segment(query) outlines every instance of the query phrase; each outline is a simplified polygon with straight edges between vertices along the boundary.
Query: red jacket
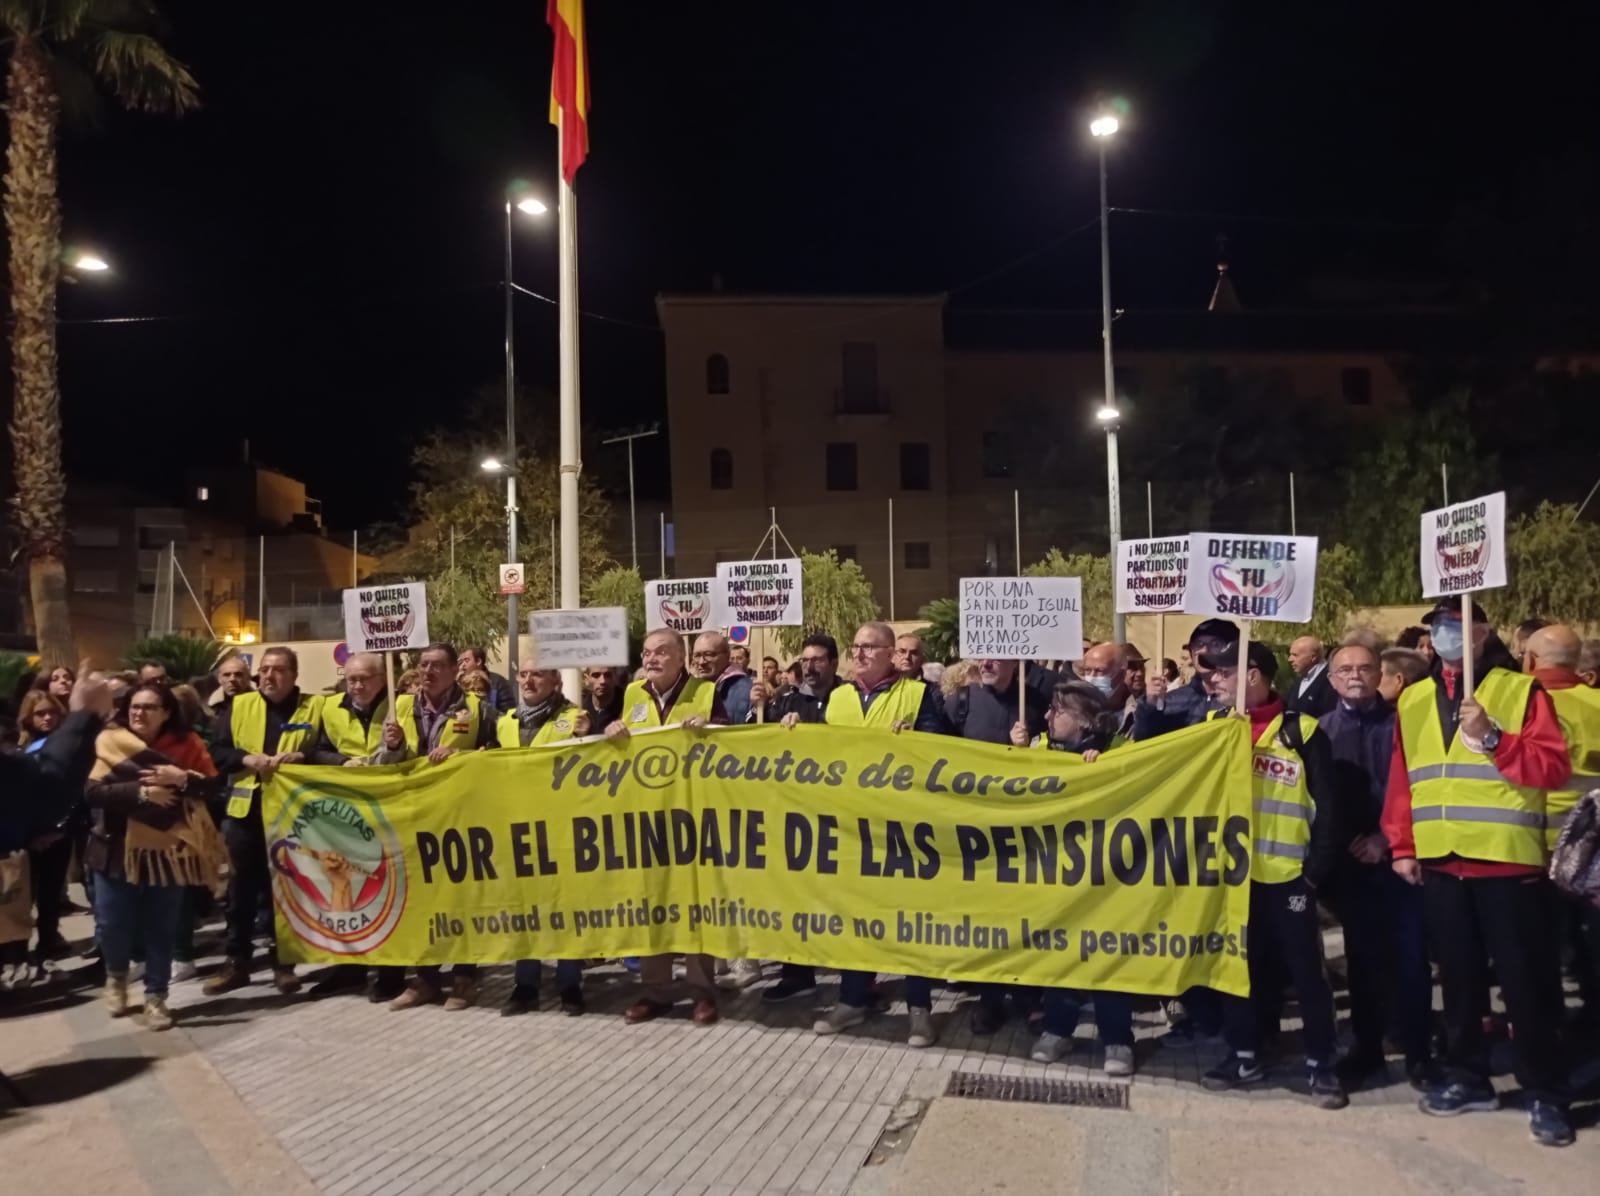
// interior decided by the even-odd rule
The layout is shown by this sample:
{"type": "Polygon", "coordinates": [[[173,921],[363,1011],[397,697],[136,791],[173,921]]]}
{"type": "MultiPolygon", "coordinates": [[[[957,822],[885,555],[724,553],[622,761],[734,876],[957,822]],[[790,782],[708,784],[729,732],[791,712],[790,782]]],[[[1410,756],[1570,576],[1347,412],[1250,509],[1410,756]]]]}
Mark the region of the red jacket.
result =
{"type": "MultiPolygon", "coordinates": [[[[1552,700],[1541,688],[1532,691],[1520,734],[1503,733],[1491,759],[1498,770],[1513,785],[1544,790],[1561,787],[1571,775],[1571,760],[1552,700]]],[[[1411,815],[1412,795],[1398,718],[1381,825],[1395,859],[1416,857],[1411,815]]],[[[1510,876],[1542,873],[1542,867],[1450,857],[1442,860],[1423,861],[1426,867],[1462,877],[1510,876]]],[[[1445,667],[1437,678],[1453,698],[1460,674],[1445,667]]]]}

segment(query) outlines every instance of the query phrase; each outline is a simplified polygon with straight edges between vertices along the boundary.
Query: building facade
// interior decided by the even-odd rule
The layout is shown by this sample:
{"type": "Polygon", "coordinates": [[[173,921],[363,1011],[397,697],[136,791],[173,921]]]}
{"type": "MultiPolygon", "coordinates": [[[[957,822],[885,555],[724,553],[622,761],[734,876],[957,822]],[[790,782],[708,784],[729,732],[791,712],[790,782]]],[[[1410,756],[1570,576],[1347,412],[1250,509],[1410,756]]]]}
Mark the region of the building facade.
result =
{"type": "MultiPolygon", "coordinates": [[[[857,560],[889,616],[907,619],[930,600],[954,595],[960,576],[1011,574],[1052,550],[1105,552],[1108,506],[1103,427],[1094,418],[1104,392],[1098,313],[952,312],[940,296],[805,297],[661,295],[656,306],[665,337],[675,576],[709,576],[718,560],[748,559],[775,520],[785,544],[857,560]]],[[[1353,325],[1337,332],[1262,312],[1138,313],[1117,320],[1116,387],[1125,425],[1122,467],[1125,536],[1145,534],[1145,481],[1160,486],[1158,532],[1186,531],[1229,515],[1226,487],[1169,483],[1178,472],[1162,456],[1195,440],[1179,429],[1249,404],[1352,420],[1405,399],[1390,329],[1379,334],[1353,325]]]]}

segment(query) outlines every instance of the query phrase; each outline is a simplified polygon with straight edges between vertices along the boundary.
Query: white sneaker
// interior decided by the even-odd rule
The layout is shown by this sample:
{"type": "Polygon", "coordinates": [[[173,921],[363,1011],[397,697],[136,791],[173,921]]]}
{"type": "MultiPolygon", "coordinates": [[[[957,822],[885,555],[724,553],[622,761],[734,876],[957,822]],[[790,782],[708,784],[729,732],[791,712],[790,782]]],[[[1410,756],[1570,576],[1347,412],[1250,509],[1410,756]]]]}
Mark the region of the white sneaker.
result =
{"type": "Polygon", "coordinates": [[[861,1024],[866,1020],[866,1008],[838,1003],[822,1018],[817,1020],[813,1027],[814,1033],[824,1036],[832,1035],[861,1024]]]}
{"type": "Polygon", "coordinates": [[[763,977],[760,960],[744,959],[728,960],[729,967],[727,972],[717,977],[718,986],[727,990],[741,991],[759,982],[763,977]]]}
{"type": "Polygon", "coordinates": [[[936,1034],[929,1009],[911,1008],[909,1012],[909,1021],[908,1046],[920,1049],[930,1047],[936,1041],[936,1034]]]}
{"type": "Polygon", "coordinates": [[[1030,1056],[1033,1061],[1047,1064],[1058,1061],[1071,1051],[1074,1041],[1069,1037],[1056,1034],[1047,1031],[1040,1035],[1033,1048],[1030,1056]]]}
{"type": "Polygon", "coordinates": [[[1135,1067],[1133,1047],[1126,1045],[1106,1045],[1104,1052],[1104,1060],[1103,1069],[1106,1075],[1116,1077],[1127,1077],[1134,1073],[1135,1067]]]}
{"type": "Polygon", "coordinates": [[[176,961],[172,966],[170,980],[175,983],[194,979],[198,974],[196,965],[191,961],[176,961]]]}

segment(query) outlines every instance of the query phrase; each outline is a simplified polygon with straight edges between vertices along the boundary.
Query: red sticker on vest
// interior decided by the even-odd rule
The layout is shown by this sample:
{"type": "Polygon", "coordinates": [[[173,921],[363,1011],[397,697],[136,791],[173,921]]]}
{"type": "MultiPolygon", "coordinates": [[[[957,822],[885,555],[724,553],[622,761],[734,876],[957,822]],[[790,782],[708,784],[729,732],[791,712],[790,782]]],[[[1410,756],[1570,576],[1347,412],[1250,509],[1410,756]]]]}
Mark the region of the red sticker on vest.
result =
{"type": "Polygon", "coordinates": [[[1296,760],[1258,751],[1253,754],[1253,772],[1256,777],[1291,787],[1298,786],[1302,764],[1296,760]]]}

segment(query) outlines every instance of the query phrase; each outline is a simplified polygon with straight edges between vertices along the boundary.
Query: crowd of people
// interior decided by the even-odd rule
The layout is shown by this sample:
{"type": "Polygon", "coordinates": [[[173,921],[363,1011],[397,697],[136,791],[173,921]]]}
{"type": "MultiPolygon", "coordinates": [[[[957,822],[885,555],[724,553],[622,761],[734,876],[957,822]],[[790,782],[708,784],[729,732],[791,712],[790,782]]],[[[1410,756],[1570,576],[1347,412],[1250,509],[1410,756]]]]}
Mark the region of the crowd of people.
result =
{"type": "MultiPolygon", "coordinates": [[[[359,654],[348,660],[340,694],[303,693],[292,649],[262,651],[255,676],[238,656],[195,684],[173,684],[159,664],[109,678],[53,669],[20,702],[18,747],[3,758],[39,795],[0,802],[0,979],[22,979],[32,901],[39,957],[65,951],[59,928],[70,860],[81,858],[111,1015],[128,1015],[134,967],[142,964],[144,1024],[170,1028],[169,985],[193,974],[193,928],[226,875],[224,964],[203,983],[211,997],[251,985],[258,961],[285,995],[303,982],[272,950],[270,877],[260,798],[261,782],[285,764],[368,766],[630,733],[663,725],[832,724],[948,736],[1075,755],[1090,763],[1129,744],[1220,717],[1248,718],[1257,764],[1250,779],[1254,837],[1250,886],[1250,998],[1196,988],[1161,1003],[1168,1039],[1221,1038],[1227,1053],[1201,1080],[1211,1090],[1262,1083],[1289,989],[1303,1029],[1305,1090],[1320,1108],[1343,1108],[1350,1090],[1386,1074],[1386,1041],[1396,1044],[1424,1112],[1440,1116],[1498,1107],[1488,1053],[1496,1026],[1505,1031],[1535,1140],[1555,1146],[1572,1142],[1570,1067],[1592,1053],[1600,1023],[1600,893],[1566,896],[1547,880],[1551,860],[1582,832],[1594,852],[1594,810],[1576,817],[1583,794],[1600,783],[1600,644],[1534,620],[1518,628],[1508,649],[1477,610],[1467,638],[1458,603],[1443,602],[1392,646],[1358,634],[1329,651],[1309,636],[1294,641],[1282,685],[1276,653],[1219,618],[1198,624],[1177,661],[1148,662],[1130,644],[1098,643],[1054,669],[1011,660],[929,663],[922,640],[871,621],[854,632],[846,677],[835,639],[812,634],[788,669],[710,630],[692,640],[661,630],[645,637],[638,671],[591,669],[578,704],[563,696],[559,673],[524,665],[513,682],[490,672],[482,649],[430,645],[388,694],[381,657],[359,654]],[[1352,1041],[1341,1051],[1323,942],[1324,916],[1343,926],[1352,1041]],[[1569,1019],[1561,973],[1576,977],[1580,1008],[1569,1019]],[[1475,688],[1464,693],[1464,660],[1474,661],[1475,688]],[[1432,1009],[1436,971],[1443,1011],[1432,1009]]],[[[1016,1017],[1037,1032],[1030,1057],[1052,1063],[1072,1049],[1079,1014],[1091,1006],[1108,1075],[1129,1076],[1136,1068],[1133,995],[1062,987],[977,986],[970,1029],[985,1037],[1016,1017]]],[[[687,956],[681,987],[670,955],[632,960],[641,988],[622,1016],[631,1024],[657,1019],[685,995],[696,1025],[719,1020],[719,990],[765,984],[760,1000],[775,1004],[817,996],[815,969],[783,961],[770,982],[760,961],[687,956]]],[[[360,991],[398,1011],[434,1004],[460,1011],[479,999],[477,966],[411,969],[342,965],[322,971],[313,995],[360,991]]],[[[815,1033],[834,1036],[858,1026],[885,1004],[875,974],[845,971],[815,1033]]],[[[909,1045],[934,1043],[933,976],[903,979],[909,1045]]],[[[541,961],[521,961],[502,1013],[515,1016],[538,1007],[541,961]]],[[[585,1013],[582,960],[558,960],[553,978],[563,1012],[585,1013]]]]}

